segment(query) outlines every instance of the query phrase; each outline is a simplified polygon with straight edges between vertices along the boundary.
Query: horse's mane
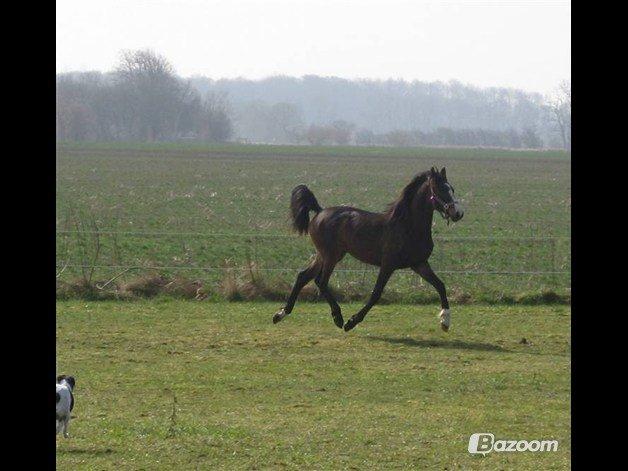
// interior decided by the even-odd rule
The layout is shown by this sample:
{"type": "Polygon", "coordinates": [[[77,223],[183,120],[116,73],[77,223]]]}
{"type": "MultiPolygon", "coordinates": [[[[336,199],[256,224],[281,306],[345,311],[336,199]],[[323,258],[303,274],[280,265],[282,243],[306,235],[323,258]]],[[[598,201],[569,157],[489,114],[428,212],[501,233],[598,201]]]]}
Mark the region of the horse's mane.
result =
{"type": "Polygon", "coordinates": [[[430,171],[426,171],[416,175],[403,189],[399,197],[389,204],[385,214],[390,222],[399,222],[407,220],[410,214],[410,207],[412,199],[420,187],[429,178],[430,171]]]}

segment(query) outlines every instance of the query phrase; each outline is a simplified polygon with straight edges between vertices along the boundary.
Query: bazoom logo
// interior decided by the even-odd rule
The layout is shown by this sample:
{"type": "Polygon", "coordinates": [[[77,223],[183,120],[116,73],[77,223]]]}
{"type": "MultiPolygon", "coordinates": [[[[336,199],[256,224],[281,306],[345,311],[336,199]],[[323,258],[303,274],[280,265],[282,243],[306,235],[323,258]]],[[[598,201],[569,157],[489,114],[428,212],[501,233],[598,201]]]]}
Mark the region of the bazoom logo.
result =
{"type": "Polygon", "coordinates": [[[491,451],[500,452],[520,452],[529,451],[533,452],[546,451],[558,451],[558,440],[495,440],[494,434],[490,433],[475,433],[470,436],[468,448],[469,453],[485,455],[491,451]]]}

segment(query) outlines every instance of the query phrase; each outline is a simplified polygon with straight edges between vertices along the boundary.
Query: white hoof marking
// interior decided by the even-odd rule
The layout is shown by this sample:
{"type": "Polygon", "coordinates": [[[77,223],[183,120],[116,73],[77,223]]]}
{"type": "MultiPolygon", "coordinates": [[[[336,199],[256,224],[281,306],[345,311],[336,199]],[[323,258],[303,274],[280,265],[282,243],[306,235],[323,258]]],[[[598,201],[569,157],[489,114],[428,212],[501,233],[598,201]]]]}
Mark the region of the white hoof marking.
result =
{"type": "Polygon", "coordinates": [[[442,330],[446,331],[446,333],[449,329],[451,324],[451,314],[449,309],[442,309],[439,315],[440,323],[442,330]]]}
{"type": "Polygon", "coordinates": [[[279,322],[285,317],[288,315],[285,311],[286,310],[282,308],[281,310],[276,313],[273,317],[273,323],[275,323],[275,324],[279,322]]]}

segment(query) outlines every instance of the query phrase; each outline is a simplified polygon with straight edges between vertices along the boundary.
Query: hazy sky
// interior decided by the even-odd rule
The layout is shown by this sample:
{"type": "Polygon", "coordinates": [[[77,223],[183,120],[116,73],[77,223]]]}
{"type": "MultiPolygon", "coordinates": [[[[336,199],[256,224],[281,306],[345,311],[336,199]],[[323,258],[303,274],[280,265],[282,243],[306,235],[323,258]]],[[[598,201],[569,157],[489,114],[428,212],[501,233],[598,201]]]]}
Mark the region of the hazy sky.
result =
{"type": "Polygon", "coordinates": [[[112,70],[122,49],[150,48],[167,57],[181,76],[202,75],[214,78],[233,77],[259,78],[279,74],[298,76],[312,74],[350,78],[399,78],[425,81],[454,79],[481,86],[509,86],[545,93],[554,88],[560,80],[571,78],[571,7],[568,1],[429,1],[267,0],[144,0],[57,0],[57,71],[90,70],[112,70]]]}

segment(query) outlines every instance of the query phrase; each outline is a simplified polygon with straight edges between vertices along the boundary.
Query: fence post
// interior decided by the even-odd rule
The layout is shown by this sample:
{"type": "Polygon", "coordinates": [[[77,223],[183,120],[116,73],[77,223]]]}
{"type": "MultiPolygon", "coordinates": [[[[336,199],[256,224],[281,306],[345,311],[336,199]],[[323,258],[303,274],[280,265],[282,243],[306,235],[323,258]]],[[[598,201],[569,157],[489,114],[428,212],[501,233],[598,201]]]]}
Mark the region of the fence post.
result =
{"type": "Polygon", "coordinates": [[[253,256],[253,263],[258,264],[257,259],[258,261],[257,250],[257,236],[254,235],[251,239],[253,256]]]}
{"type": "Polygon", "coordinates": [[[551,240],[551,271],[553,272],[551,277],[552,281],[552,287],[557,290],[558,284],[556,262],[556,253],[557,249],[556,244],[556,238],[553,237],[551,240]]]}

